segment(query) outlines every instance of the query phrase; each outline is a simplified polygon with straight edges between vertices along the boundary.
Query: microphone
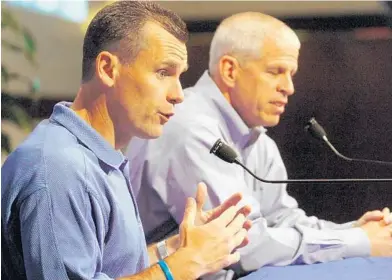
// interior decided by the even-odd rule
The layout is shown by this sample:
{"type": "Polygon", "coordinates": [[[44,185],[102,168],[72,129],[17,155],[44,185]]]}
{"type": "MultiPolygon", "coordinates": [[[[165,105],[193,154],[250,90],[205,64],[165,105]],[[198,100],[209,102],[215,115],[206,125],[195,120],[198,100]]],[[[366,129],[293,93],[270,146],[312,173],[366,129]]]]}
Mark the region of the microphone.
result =
{"type": "Polygon", "coordinates": [[[350,158],[341,154],[330,142],[327,137],[325,130],[322,127],[316,120],[313,116],[308,122],[305,127],[305,131],[309,132],[314,138],[319,139],[325,142],[331,149],[336,155],[345,160],[348,161],[353,162],[351,161],[370,163],[376,164],[387,165],[392,166],[392,162],[383,161],[375,160],[362,159],[354,158],[350,158]]]}
{"type": "Polygon", "coordinates": [[[219,138],[214,144],[210,151],[213,154],[223,160],[229,163],[234,163],[241,166],[243,168],[251,175],[256,179],[265,183],[274,183],[272,184],[279,183],[337,183],[358,182],[392,182],[392,179],[299,179],[277,180],[268,180],[261,178],[257,176],[238,160],[238,157],[236,153],[230,146],[225,143],[219,138]]]}

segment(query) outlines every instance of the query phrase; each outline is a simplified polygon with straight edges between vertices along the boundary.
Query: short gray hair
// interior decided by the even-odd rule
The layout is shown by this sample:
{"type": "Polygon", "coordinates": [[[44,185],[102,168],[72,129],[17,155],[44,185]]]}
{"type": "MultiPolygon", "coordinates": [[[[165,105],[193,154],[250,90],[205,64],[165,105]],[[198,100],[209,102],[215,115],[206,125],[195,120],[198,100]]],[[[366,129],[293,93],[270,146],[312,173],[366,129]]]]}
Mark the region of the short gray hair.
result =
{"type": "Polygon", "coordinates": [[[216,30],[211,43],[209,55],[209,70],[212,75],[217,70],[217,66],[221,57],[225,55],[232,55],[241,61],[245,61],[249,59],[256,59],[261,58],[261,51],[265,38],[269,31],[271,24],[285,25],[284,23],[270,16],[261,13],[253,12],[247,12],[236,14],[223,20],[216,30]]]}

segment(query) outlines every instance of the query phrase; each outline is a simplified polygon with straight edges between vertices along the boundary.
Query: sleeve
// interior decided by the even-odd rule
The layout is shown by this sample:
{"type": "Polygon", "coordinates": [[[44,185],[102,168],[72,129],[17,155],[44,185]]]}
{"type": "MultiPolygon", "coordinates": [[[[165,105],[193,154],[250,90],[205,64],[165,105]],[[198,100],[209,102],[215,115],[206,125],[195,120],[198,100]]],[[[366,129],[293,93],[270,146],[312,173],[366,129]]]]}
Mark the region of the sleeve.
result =
{"type": "Polygon", "coordinates": [[[359,228],[341,230],[317,227],[315,218],[306,218],[302,210],[297,209],[297,202],[287,194],[285,185],[279,186],[275,189],[271,188],[271,195],[267,191],[265,200],[257,200],[252,191],[245,182],[243,170],[235,164],[228,164],[208,152],[221,133],[219,129],[203,124],[198,120],[199,126],[192,125],[192,129],[185,132],[180,130],[176,133],[167,133],[165,138],[159,145],[154,147],[154,152],[160,150],[165,152],[159,153],[159,164],[154,167],[149,165],[148,169],[157,171],[151,173],[153,178],[153,186],[167,206],[170,212],[179,224],[182,220],[185,207],[184,202],[187,197],[195,195],[197,182],[203,182],[207,184],[209,198],[204,208],[209,209],[217,206],[234,193],[240,192],[244,195],[242,203],[252,206],[250,217],[253,221],[253,225],[250,231],[250,244],[241,250],[241,259],[239,265],[239,272],[255,270],[266,265],[286,265],[294,263],[311,263],[356,256],[366,256],[370,250],[366,234],[359,228]],[[165,149],[172,146],[176,148],[165,149]]]}
{"type": "Polygon", "coordinates": [[[99,244],[104,237],[99,225],[103,223],[103,219],[97,201],[86,193],[85,168],[81,164],[75,163],[61,164],[55,161],[49,160],[45,165],[44,178],[35,178],[35,182],[29,182],[37,185],[37,190],[25,198],[20,202],[20,222],[22,247],[27,279],[93,279],[106,280],[111,278],[101,272],[102,266],[102,261],[99,244]]]}

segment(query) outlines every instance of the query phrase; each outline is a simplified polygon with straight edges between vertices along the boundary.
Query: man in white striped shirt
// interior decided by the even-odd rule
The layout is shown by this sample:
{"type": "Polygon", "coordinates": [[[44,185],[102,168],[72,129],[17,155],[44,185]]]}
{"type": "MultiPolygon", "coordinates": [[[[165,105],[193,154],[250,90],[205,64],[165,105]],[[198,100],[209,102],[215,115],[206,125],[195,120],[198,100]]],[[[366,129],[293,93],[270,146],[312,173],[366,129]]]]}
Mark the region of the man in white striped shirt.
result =
{"type": "Polygon", "coordinates": [[[357,221],[344,224],[338,224],[308,216],[299,208],[295,199],[287,194],[286,184],[273,185],[259,182],[236,165],[231,165],[210,154],[209,150],[217,139],[221,139],[236,149],[240,159],[249,169],[263,178],[271,180],[283,180],[287,178],[287,172],[275,142],[267,135],[264,127],[271,127],[278,124],[290,96],[294,94],[293,77],[297,71],[300,45],[299,39],[291,29],[279,20],[263,14],[249,12],[234,15],[224,20],[217,29],[211,44],[209,68],[194,86],[185,90],[185,101],[176,107],[176,114],[165,127],[161,137],[153,140],[132,140],[128,148],[131,164],[131,175],[132,185],[138,193],[137,198],[141,216],[148,242],[155,242],[175,232],[183,214],[185,197],[194,196],[196,184],[201,181],[207,183],[209,199],[206,204],[209,208],[217,206],[234,192],[242,192],[246,203],[252,206],[253,227],[250,232],[250,244],[241,250],[241,262],[236,266],[211,277],[215,279],[232,279],[235,273],[240,274],[254,270],[266,265],[275,265],[279,266],[300,263],[308,264],[359,256],[392,256],[392,242],[389,209],[369,212],[357,221]]]}

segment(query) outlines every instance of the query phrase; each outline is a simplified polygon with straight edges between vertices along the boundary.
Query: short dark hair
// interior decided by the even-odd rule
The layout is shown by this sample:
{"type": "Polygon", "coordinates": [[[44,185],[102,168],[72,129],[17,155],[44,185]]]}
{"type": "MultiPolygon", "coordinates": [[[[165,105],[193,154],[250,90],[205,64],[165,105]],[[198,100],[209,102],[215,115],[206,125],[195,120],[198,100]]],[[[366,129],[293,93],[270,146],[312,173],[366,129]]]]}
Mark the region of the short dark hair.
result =
{"type": "Polygon", "coordinates": [[[154,2],[146,1],[118,1],[106,6],[97,13],[88,26],[84,39],[83,48],[82,77],[82,81],[85,82],[91,79],[93,75],[93,68],[96,57],[102,51],[112,43],[120,41],[127,37],[126,45],[130,60],[134,59],[139,52],[142,38],[141,31],[147,21],[155,22],[159,24],[166,30],[182,42],[186,43],[188,39],[188,33],[185,22],[175,13],[162,7],[154,2]]]}

